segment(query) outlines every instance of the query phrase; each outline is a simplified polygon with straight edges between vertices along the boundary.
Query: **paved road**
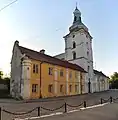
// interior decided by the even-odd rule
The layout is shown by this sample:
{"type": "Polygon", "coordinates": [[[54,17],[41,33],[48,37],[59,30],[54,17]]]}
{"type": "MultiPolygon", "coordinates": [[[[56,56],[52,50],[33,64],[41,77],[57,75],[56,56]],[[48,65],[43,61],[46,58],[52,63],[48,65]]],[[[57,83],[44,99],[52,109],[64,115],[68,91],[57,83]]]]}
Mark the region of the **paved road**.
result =
{"type": "Polygon", "coordinates": [[[43,120],[41,119],[46,120],[118,120],[118,104],[114,103],[113,104],[109,104],[104,106],[90,109],[87,109],[83,111],[79,111],[71,113],[63,114],[64,115],[51,116],[46,118],[34,119],[37,120],[43,120]]]}
{"type": "MultiPolygon", "coordinates": [[[[65,97],[53,99],[49,99],[49,101],[47,100],[42,100],[42,102],[40,101],[41,102],[36,102],[26,103],[14,102],[12,99],[11,104],[9,101],[8,104],[6,99],[5,102],[1,100],[0,106],[5,109],[12,112],[25,112],[30,110],[38,106],[41,106],[52,109],[62,106],[65,102],[71,105],[77,105],[81,103],[85,100],[87,101],[87,106],[93,105],[95,104],[99,104],[100,102],[100,98],[108,99],[110,95],[111,96],[115,98],[118,97],[118,91],[115,91],[111,90],[113,91],[108,91],[99,93],[89,94],[76,96],[70,97],[65,97]]],[[[19,117],[22,118],[32,116],[37,116],[37,110],[36,110],[31,113],[26,115],[20,116],[18,116],[10,115],[4,112],[2,112],[2,120],[10,120],[15,117],[19,117]]],[[[41,108],[41,114],[43,115],[53,113],[50,111],[42,110],[41,108]]],[[[64,107],[59,110],[55,111],[55,112],[59,111],[63,112],[64,111],[64,107]]],[[[68,110],[75,109],[75,106],[74,108],[70,107],[68,107],[68,110]]]]}

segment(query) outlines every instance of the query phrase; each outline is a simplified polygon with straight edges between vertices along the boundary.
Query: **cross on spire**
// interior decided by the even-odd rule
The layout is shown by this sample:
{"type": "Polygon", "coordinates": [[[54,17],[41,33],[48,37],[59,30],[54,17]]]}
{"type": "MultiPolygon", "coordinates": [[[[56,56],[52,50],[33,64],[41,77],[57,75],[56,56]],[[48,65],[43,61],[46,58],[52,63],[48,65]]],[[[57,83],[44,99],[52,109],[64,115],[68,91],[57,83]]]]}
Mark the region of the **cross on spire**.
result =
{"type": "Polygon", "coordinates": [[[76,1],[76,10],[77,8],[78,3],[76,1]]]}

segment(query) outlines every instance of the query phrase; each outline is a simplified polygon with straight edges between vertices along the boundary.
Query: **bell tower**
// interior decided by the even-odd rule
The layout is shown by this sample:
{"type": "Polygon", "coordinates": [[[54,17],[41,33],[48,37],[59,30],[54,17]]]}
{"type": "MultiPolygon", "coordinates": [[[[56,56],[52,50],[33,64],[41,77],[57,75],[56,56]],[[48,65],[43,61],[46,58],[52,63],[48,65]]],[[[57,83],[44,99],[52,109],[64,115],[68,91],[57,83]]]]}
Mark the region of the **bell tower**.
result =
{"type": "Polygon", "coordinates": [[[65,60],[69,61],[70,62],[78,65],[85,69],[88,73],[86,73],[85,84],[85,88],[86,88],[85,92],[88,93],[92,92],[93,76],[93,60],[92,43],[92,37],[89,32],[87,27],[83,24],[81,16],[81,13],[77,7],[77,5],[73,13],[73,18],[74,16],[72,26],[69,27],[69,35],[68,33],[65,37],[64,35],[65,43],[65,60]]]}

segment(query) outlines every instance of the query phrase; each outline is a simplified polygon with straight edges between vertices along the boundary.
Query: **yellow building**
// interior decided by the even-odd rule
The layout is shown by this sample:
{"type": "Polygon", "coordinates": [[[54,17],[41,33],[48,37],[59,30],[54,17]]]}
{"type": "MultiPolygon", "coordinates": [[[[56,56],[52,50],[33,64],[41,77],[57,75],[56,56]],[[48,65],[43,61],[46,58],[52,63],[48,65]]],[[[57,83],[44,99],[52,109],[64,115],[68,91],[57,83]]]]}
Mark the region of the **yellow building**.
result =
{"type": "Polygon", "coordinates": [[[85,92],[84,84],[85,80],[85,75],[86,71],[84,71],[84,69],[79,66],[75,64],[69,63],[69,62],[58,59],[45,54],[45,50],[42,50],[39,52],[20,46],[18,41],[15,41],[12,53],[11,68],[11,89],[10,91],[12,96],[15,97],[21,97],[24,99],[33,99],[50,97],[65,96],[71,95],[82,94],[85,92]]]}

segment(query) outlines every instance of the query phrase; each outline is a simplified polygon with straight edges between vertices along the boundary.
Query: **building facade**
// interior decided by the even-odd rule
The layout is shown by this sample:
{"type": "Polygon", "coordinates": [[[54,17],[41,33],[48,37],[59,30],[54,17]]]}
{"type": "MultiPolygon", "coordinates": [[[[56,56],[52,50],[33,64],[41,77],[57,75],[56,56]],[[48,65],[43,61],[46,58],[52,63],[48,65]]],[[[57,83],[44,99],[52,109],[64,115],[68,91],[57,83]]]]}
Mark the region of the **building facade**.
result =
{"type": "Polygon", "coordinates": [[[48,97],[73,95],[80,94],[97,92],[104,91],[109,89],[109,79],[106,75],[99,71],[93,69],[93,58],[92,41],[92,37],[89,32],[88,28],[83,24],[81,16],[81,12],[79,11],[77,7],[76,8],[73,13],[74,15],[73,22],[71,26],[69,28],[69,32],[68,34],[64,36],[65,44],[65,52],[55,56],[49,56],[45,54],[45,50],[41,50],[40,52],[34,51],[30,49],[19,46],[19,42],[15,41],[12,53],[11,68],[11,75],[10,92],[13,97],[21,97],[24,99],[31,99],[48,97]]]}
{"type": "Polygon", "coordinates": [[[11,75],[10,92],[12,96],[12,97],[17,98],[30,99],[34,99],[50,97],[64,96],[80,94],[84,94],[85,92],[85,76],[86,72],[84,69],[77,65],[49,56],[44,53],[44,50],[39,51],[41,52],[34,51],[30,49],[19,46],[19,42],[17,41],[15,41],[15,42],[12,53],[11,68],[11,75]]]}
{"type": "MultiPolygon", "coordinates": [[[[85,92],[88,93],[93,93],[96,88],[94,88],[95,84],[97,84],[95,79],[95,75],[97,77],[98,75],[94,72],[93,65],[93,58],[92,41],[92,37],[89,32],[88,27],[83,24],[81,16],[81,12],[79,11],[77,7],[76,8],[73,13],[73,17],[74,16],[72,25],[69,28],[69,34],[68,34],[64,36],[65,44],[65,52],[61,54],[54,56],[55,57],[62,60],[65,60],[72,63],[76,64],[80,66],[87,71],[85,78],[85,92]]],[[[105,78],[105,74],[104,77],[102,76],[101,75],[102,79],[103,79],[107,79],[108,81],[108,77],[105,78]]]]}
{"type": "Polygon", "coordinates": [[[110,78],[105,75],[105,74],[100,71],[94,70],[94,77],[95,83],[94,81],[93,88],[94,88],[93,91],[94,92],[104,91],[109,90],[109,80],[110,78]]]}

